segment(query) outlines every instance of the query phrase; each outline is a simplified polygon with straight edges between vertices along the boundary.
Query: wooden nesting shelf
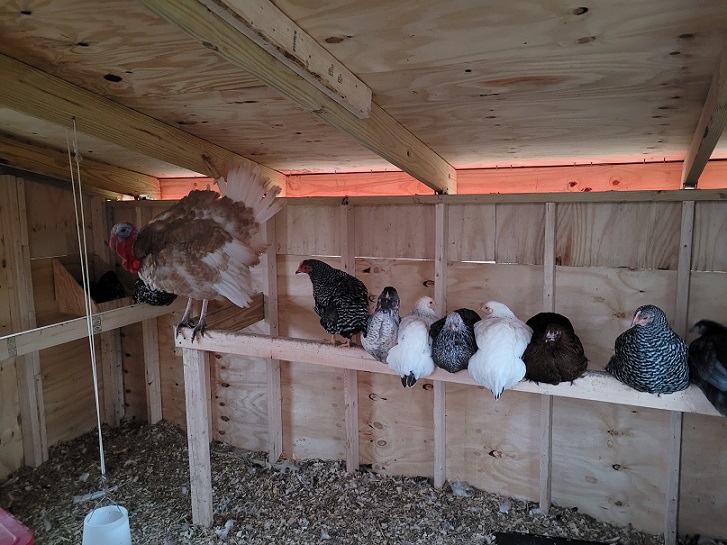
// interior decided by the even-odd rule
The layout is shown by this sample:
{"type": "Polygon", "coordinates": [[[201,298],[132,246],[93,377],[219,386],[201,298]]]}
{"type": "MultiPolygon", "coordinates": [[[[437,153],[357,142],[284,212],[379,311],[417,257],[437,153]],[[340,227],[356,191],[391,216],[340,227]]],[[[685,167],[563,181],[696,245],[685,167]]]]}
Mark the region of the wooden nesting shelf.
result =
{"type": "MultiPolygon", "coordinates": [[[[60,312],[66,314],[77,316],[85,316],[86,312],[84,290],[69,270],[66,264],[61,259],[55,258],[52,263],[55,293],[60,312]]],[[[91,309],[94,314],[130,305],[133,301],[129,296],[97,304],[92,298],[91,301],[91,309]]],[[[89,276],[96,279],[101,275],[95,273],[99,268],[98,264],[99,258],[93,254],[89,263],[89,276]]]]}

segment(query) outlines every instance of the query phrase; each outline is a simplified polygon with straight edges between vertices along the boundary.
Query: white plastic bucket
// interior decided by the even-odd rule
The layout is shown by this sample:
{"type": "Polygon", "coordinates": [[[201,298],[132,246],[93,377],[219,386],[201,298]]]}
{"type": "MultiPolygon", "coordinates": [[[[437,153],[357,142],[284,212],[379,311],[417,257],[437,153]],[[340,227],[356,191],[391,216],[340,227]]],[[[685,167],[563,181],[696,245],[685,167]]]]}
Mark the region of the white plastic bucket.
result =
{"type": "Polygon", "coordinates": [[[127,509],[123,507],[115,505],[108,505],[93,510],[85,517],[84,522],[82,545],[131,545],[131,537],[128,513],[127,509]]]}

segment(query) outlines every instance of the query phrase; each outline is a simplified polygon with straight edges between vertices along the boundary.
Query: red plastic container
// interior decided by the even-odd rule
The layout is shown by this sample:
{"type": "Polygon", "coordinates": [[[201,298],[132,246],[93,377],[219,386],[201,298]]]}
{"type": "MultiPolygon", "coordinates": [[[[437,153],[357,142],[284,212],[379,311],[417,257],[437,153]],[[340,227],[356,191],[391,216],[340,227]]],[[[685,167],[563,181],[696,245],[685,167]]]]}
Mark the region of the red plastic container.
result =
{"type": "Polygon", "coordinates": [[[0,508],[0,545],[34,545],[34,540],[33,535],[30,530],[4,510],[0,508]]]}

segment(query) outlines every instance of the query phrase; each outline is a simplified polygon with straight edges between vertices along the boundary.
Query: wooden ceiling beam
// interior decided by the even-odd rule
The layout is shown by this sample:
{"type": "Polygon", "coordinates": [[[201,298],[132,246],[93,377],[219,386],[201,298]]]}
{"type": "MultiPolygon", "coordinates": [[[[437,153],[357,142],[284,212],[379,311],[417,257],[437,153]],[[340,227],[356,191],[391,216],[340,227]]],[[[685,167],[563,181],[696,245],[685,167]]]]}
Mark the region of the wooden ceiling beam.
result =
{"type": "MultiPolygon", "coordinates": [[[[69,127],[74,117],[78,131],[198,173],[215,177],[226,172],[232,164],[249,160],[228,150],[65,81],[0,53],[0,71],[3,75],[3,83],[0,87],[0,104],[34,117],[69,127]]],[[[284,188],[285,176],[279,172],[260,165],[262,173],[278,185],[284,188]]]]}
{"type": "Polygon", "coordinates": [[[303,78],[273,55],[215,14],[198,0],[140,0],[154,12],[173,23],[233,64],[253,75],[306,110],[313,113],[437,192],[456,193],[456,172],[454,168],[376,104],[372,102],[369,118],[360,119],[303,78]]]}
{"type": "Polygon", "coordinates": [[[372,92],[370,88],[324,48],[319,44],[269,0],[199,0],[211,11],[226,21],[230,25],[263,48],[325,94],[359,118],[367,118],[370,112],[372,92]]]}
{"type": "Polygon", "coordinates": [[[727,123],[727,44],[722,53],[720,61],[713,76],[711,85],[694,135],[683,165],[682,178],[682,187],[686,189],[696,188],[699,179],[717,144],[727,123]]]}
{"type": "MultiPolygon", "coordinates": [[[[81,180],[85,190],[109,198],[117,198],[123,195],[136,195],[146,194],[153,199],[161,199],[161,188],[159,179],[115,166],[84,158],[80,161],[81,180]]],[[[70,167],[67,153],[52,148],[38,146],[0,135],[0,162],[9,166],[41,174],[62,180],[70,180],[70,167]]]]}

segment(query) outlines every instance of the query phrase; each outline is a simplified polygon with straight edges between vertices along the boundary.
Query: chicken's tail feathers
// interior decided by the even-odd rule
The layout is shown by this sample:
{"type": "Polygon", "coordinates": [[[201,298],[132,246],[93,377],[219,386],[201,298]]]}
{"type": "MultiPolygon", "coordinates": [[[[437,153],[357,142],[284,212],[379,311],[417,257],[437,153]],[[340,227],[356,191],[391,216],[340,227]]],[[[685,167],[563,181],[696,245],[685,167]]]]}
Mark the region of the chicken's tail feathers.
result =
{"type": "Polygon", "coordinates": [[[237,164],[230,169],[226,179],[220,178],[216,179],[221,195],[228,197],[234,201],[243,203],[248,207],[253,209],[254,217],[257,223],[262,224],[275,215],[283,206],[283,201],[275,198],[283,189],[275,185],[268,187],[269,179],[261,174],[260,166],[252,161],[244,161],[237,164]]]}

